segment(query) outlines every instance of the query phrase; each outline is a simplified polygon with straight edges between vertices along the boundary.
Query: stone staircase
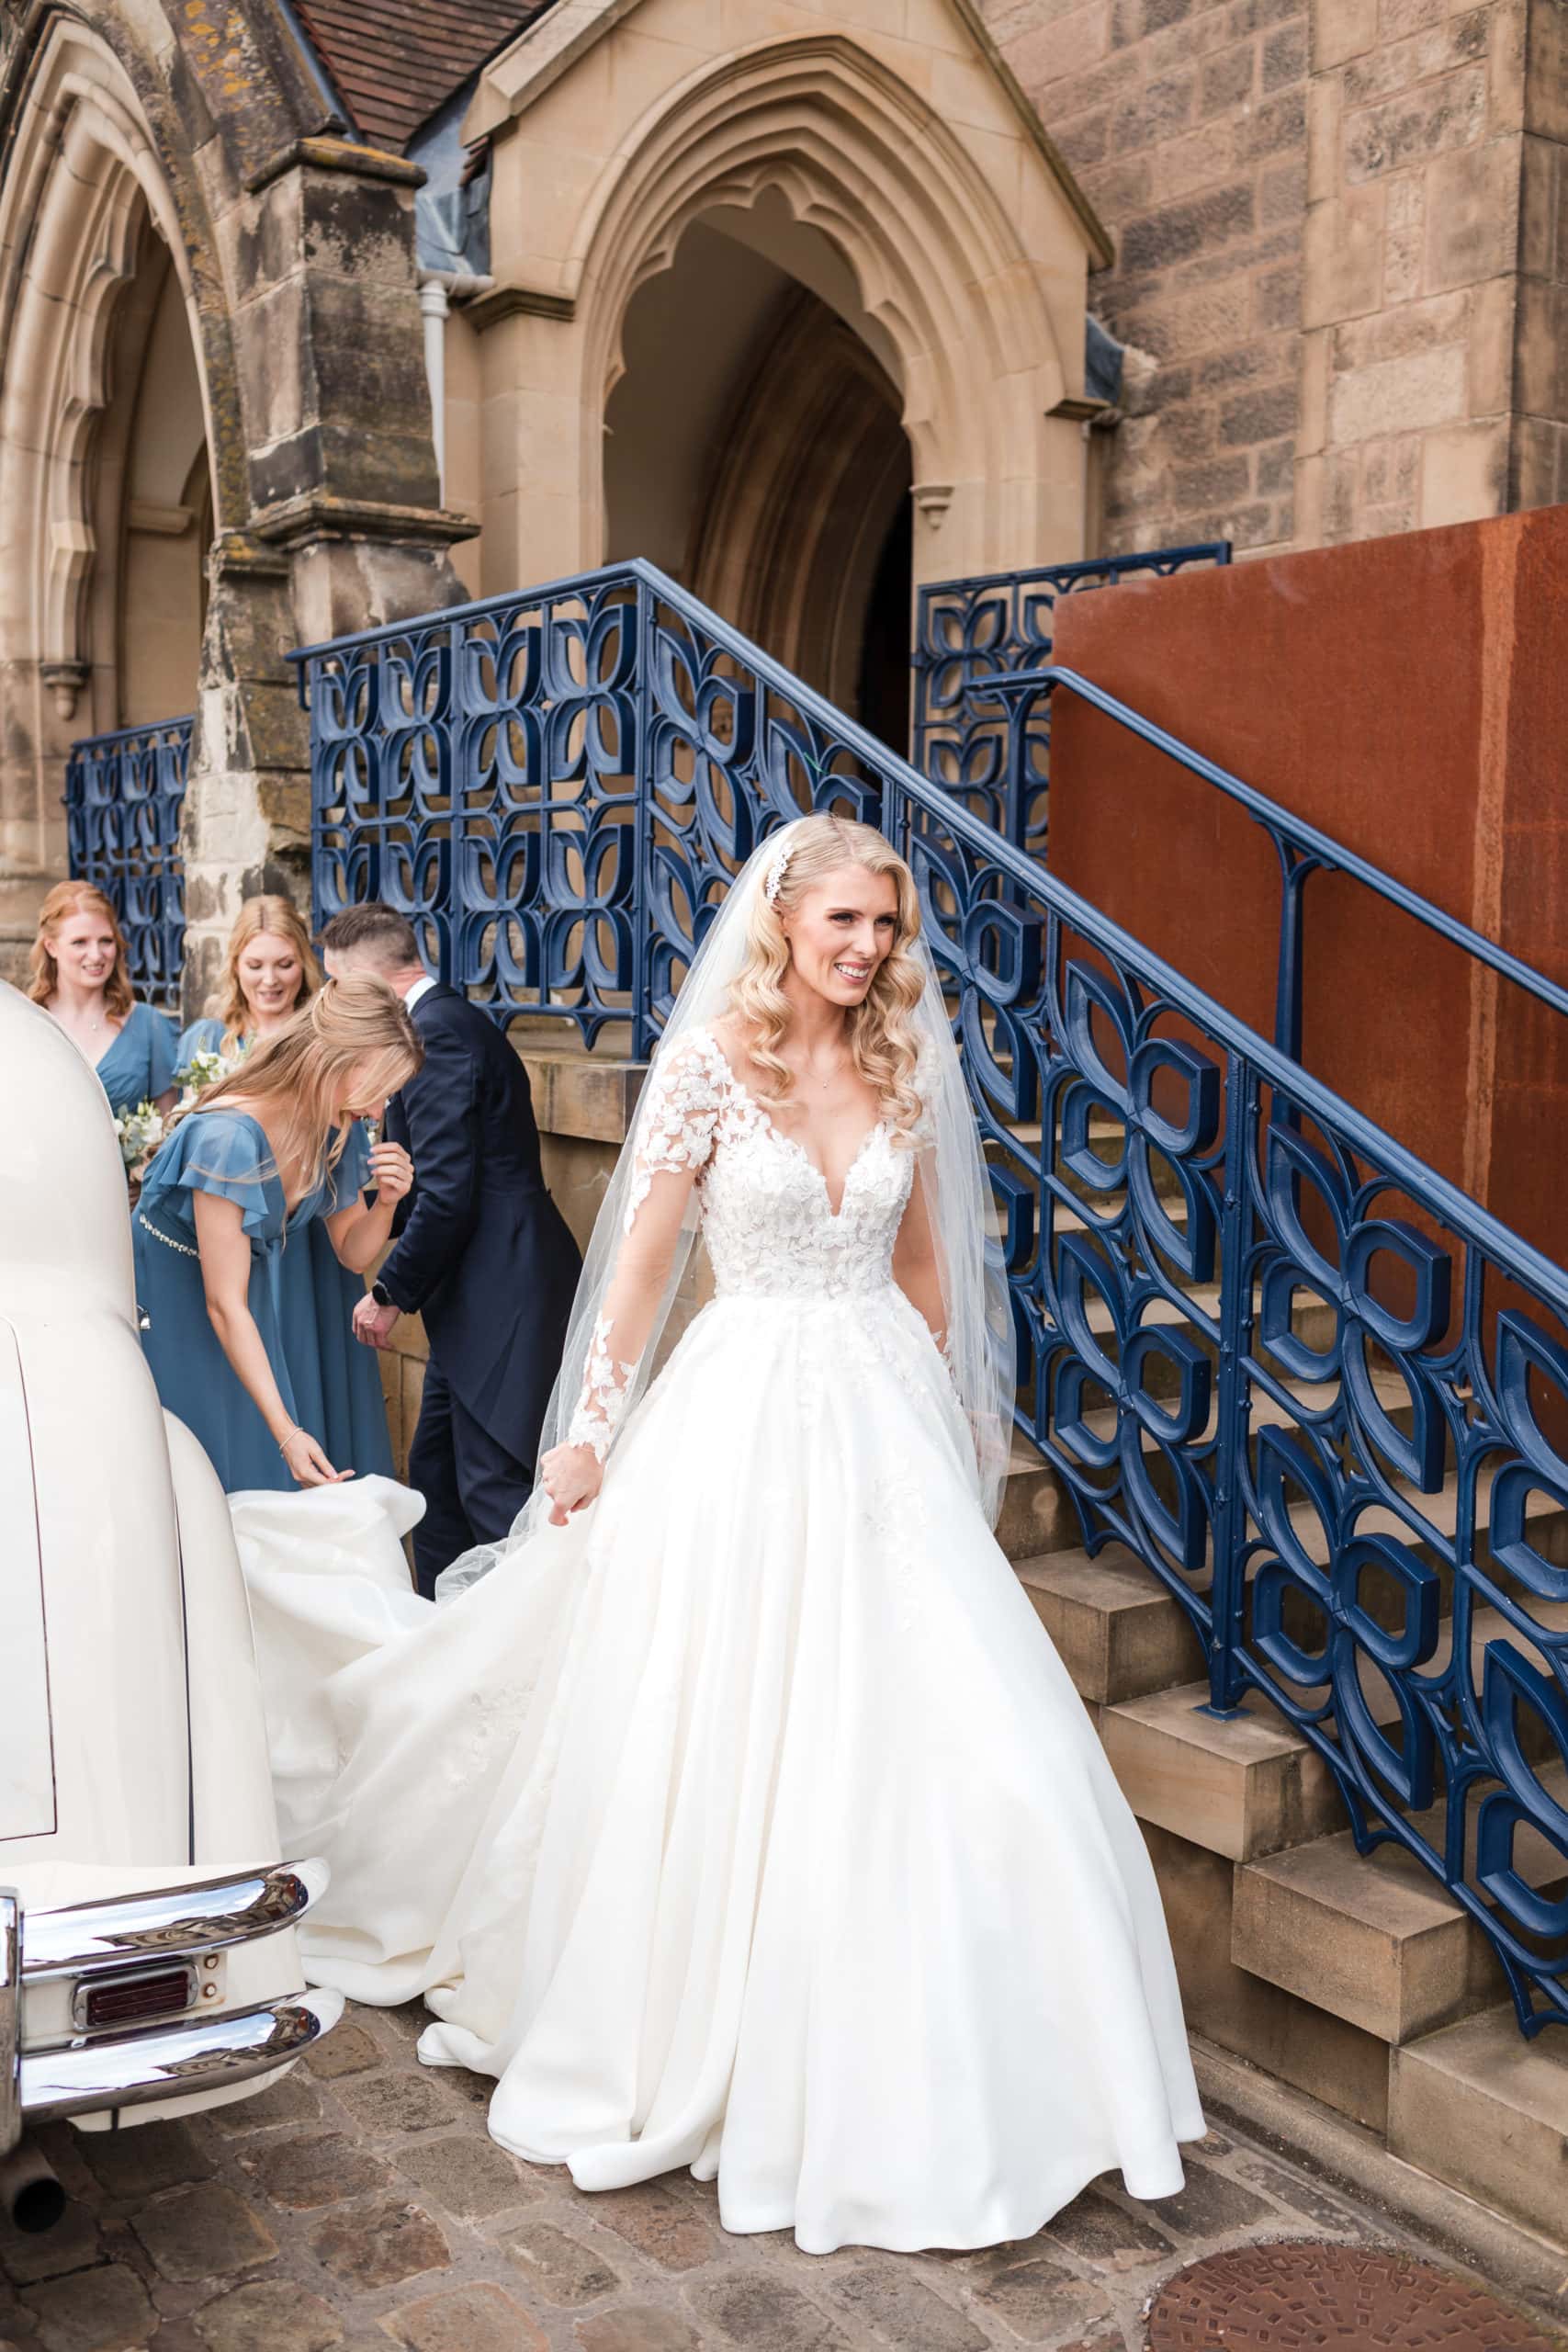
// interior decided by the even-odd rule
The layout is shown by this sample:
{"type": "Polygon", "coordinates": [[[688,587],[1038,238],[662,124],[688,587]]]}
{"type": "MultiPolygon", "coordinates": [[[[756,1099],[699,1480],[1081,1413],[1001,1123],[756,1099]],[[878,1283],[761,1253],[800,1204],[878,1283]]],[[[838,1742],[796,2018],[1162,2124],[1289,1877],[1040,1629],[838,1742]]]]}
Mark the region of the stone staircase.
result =
{"type": "MultiPolygon", "coordinates": [[[[1568,2033],[1555,2028],[1525,2041],[1485,1936],[1413,1857],[1387,1848],[1359,1856],[1326,1765],[1259,1694],[1225,1721],[1208,1714],[1200,1646],[1181,1607],[1131,1553],[1112,1543],[1090,1558],[1065,1487],[1038,1453],[1017,1441],[997,1535],[1091,1713],[1119,1781],[1143,1826],[1165,1897],[1190,2026],[1198,2033],[1382,2137],[1391,2153],[1568,2247],[1568,2033]]],[[[561,1023],[516,1023],[513,1037],[529,1069],[551,1191],[580,1239],[585,1239],[640,1089],[641,1069],[602,1046],[591,1057],[564,1045],[561,1023]]],[[[418,1326],[399,1328],[403,1357],[387,1360],[394,1433],[405,1446],[418,1406],[418,1326]]],[[[1531,1540],[1568,1562],[1568,1516],[1537,1493],[1531,1540]]],[[[1540,1841],[1519,1838],[1515,1857],[1522,1876],[1552,1890],[1562,1861],[1540,1841]]],[[[1396,1702],[1375,1676],[1365,1690],[1376,1720],[1393,1722],[1396,1702]]],[[[1395,1421],[1409,1408],[1403,1385],[1391,1374],[1379,1397],[1395,1421]]],[[[1327,1556],[1316,1517],[1303,1510],[1297,1527],[1314,1557],[1327,1556]]],[[[1421,1501],[1433,1522],[1456,1507],[1452,1489],[1421,1501]]],[[[1547,1780],[1568,1798],[1568,1762],[1547,1759],[1547,1780]]],[[[1296,1327],[1314,1345],[1323,1341],[1307,1306],[1296,1327]]],[[[1499,1629],[1479,1611],[1472,1635],[1478,1645],[1499,1629]]]]}

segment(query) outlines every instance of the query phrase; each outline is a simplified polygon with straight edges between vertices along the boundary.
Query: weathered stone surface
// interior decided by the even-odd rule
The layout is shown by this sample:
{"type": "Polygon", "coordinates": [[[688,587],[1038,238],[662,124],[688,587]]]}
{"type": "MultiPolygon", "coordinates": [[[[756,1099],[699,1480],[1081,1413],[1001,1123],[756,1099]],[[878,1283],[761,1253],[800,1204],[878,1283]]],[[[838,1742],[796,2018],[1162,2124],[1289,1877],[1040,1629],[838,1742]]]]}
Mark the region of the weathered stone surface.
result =
{"type": "Polygon", "coordinates": [[[194,2316],[195,2329],[211,2352],[328,2352],[343,2340],[344,2330],[338,2317],[322,2300],[289,2279],[252,2282],[203,2306],[194,2316]]]}
{"type": "Polygon", "coordinates": [[[969,2273],[975,2301],[985,2312],[997,2317],[1011,2335],[1030,2343],[1044,2342],[1069,2329],[1085,2327],[1111,2310],[1106,2291],[1024,2245],[992,2248],[977,2259],[969,2273]]]}
{"type": "Polygon", "coordinates": [[[1116,2271],[1145,2267],[1175,2253],[1174,2242],[1142,2217],[1090,2188],[1053,2218],[1047,2225],[1047,2233],[1065,2246],[1100,2267],[1116,2271]]]}
{"type": "Polygon", "coordinates": [[[703,2319],[727,2342],[744,2345],[752,2352],[837,2352],[849,2339],[818,2305],[778,2278],[760,2270],[740,2270],[708,2284],[693,2286],[687,2292],[703,2319]]]}
{"type": "Polygon", "coordinates": [[[81,2152],[96,2180],[112,2198],[146,2197],[170,2187],[208,2177],[213,2166],[187,2127],[181,2122],[152,2123],[112,2132],[84,2132],[77,2136],[81,2152]]]}
{"type": "Polygon", "coordinates": [[[1236,2230],[1263,2221],[1270,2211],[1263,2200],[1225,2175],[1198,2163],[1188,2154],[1184,2156],[1185,2187],[1179,2196],[1152,2202],[1150,2210],[1163,2224],[1187,2234],[1201,2235],[1236,2230]]]}
{"type": "Polygon", "coordinates": [[[1297,420],[1297,394],[1294,385],[1284,385],[1246,394],[1222,407],[1220,418],[1220,439],[1226,444],[1247,445],[1271,440],[1294,430],[1297,420]]]}
{"type": "Polygon", "coordinates": [[[398,2153],[398,2167],[446,2210],[468,2220],[499,2213],[538,2196],[539,2189],[513,2158],[491,2140],[454,2137],[421,2143],[398,2153]]]}
{"type": "Polygon", "coordinates": [[[547,2336],[519,2303],[497,2286],[486,2284],[451,2289],[394,2311],[380,2322],[387,2334],[412,2352],[547,2352],[547,2336]]]}
{"type": "Polygon", "coordinates": [[[1161,266],[1190,257],[1201,250],[1253,229],[1255,219],[1255,198],[1250,183],[1238,183],[1182,204],[1172,205],[1131,224],[1123,242],[1122,260],[1128,271],[1161,266]]]}
{"type": "Polygon", "coordinates": [[[987,2339],[979,2328],[911,2273],[909,2266],[897,2257],[866,2256],[831,2279],[830,2294],[856,2324],[878,2342],[899,2347],[919,2345],[924,2352],[984,2352],[987,2339]]]}
{"type": "Polygon", "coordinates": [[[601,2255],[561,2229],[543,2222],[534,2222],[503,2234],[498,2242],[518,2269],[532,2292],[553,2305],[573,2307],[601,2299],[620,2286],[620,2278],[601,2255]]]}
{"type": "Polygon", "coordinates": [[[234,2134],[281,2124],[317,2120],[321,2112],[320,2101],[307,2079],[296,2069],[278,2082],[252,2096],[212,2110],[212,2120],[220,2130],[234,2134]]]}
{"type": "Polygon", "coordinates": [[[358,2290],[391,2287],[417,2275],[449,2267],[450,2258],[446,2242],[438,2224],[419,2208],[395,2198],[363,2206],[339,2208],[312,2232],[311,2245],[319,2259],[336,2277],[358,2290]]]}
{"type": "Polygon", "coordinates": [[[373,2134],[415,2132],[438,2127],[451,2120],[450,2104],[434,2083],[416,2074],[385,2072],[342,2082],[336,2095],[356,2121],[373,2134]]]}
{"type": "Polygon", "coordinates": [[[310,2210],[391,2185],[388,2168],[340,2132],[294,2134],[267,2144],[243,2148],[240,2162],[277,2205],[299,2210],[310,2210]]]}
{"type": "Polygon", "coordinates": [[[210,2180],[173,2193],[143,2207],[132,2217],[135,2233],[162,2275],[175,2282],[189,2283],[242,2270],[269,2261],[276,2252],[276,2242],[257,2214],[227,2186],[210,2180]]]}
{"type": "Polygon", "coordinates": [[[134,2271],[123,2264],[112,2263],[80,2271],[24,2290],[20,2301],[34,2317],[44,2352],[135,2352],[148,2342],[157,2323],[145,2289],[134,2271]]]}
{"type": "Polygon", "coordinates": [[[346,2018],[329,2034],[312,2044],[304,2062],[319,2079],[329,2080],[368,2070],[381,2063],[383,2053],[371,2036],[360,2026],[346,2018]]]}
{"type": "Polygon", "coordinates": [[[700,2352],[702,2340],[689,2324],[677,2313],[649,2305],[625,2305],[579,2320],[572,2339],[585,2352],[700,2352]]]}
{"type": "Polygon", "coordinates": [[[717,2241],[705,2222],[668,2188],[658,2183],[634,2190],[601,2192],[591,2200],[592,2219],[618,2234],[663,2268],[678,2272],[694,2268],[710,2260],[717,2250],[717,2241]]]}

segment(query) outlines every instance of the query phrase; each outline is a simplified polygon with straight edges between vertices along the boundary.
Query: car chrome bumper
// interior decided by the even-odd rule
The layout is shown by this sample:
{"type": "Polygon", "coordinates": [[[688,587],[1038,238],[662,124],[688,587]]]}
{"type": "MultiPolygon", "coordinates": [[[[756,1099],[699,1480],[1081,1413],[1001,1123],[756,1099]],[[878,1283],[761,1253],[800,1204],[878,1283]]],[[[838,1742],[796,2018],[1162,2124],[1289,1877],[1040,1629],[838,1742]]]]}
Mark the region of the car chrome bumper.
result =
{"type": "Polygon", "coordinates": [[[23,1996],[29,1984],[74,1980],[81,1986],[117,1982],[160,1964],[189,1963],[193,1969],[221,1951],[297,1925],[326,1886],[325,1865],[307,1860],[24,1916],[15,1894],[0,1888],[0,2154],[10,2149],[28,2125],[62,2117],[176,2098],[233,2086],[289,2062],[335,2023],[344,2005],[336,1994],[301,1991],[245,2010],[175,2017],[148,2026],[86,2034],[39,2050],[22,2048],[23,1996]]]}
{"type": "Polygon", "coordinates": [[[75,2115],[168,2099],[242,2084],[294,2059],[335,2024],[344,2006],[342,1995],[313,1990],[241,2012],[231,2012],[128,2034],[97,2038],[65,2048],[22,2055],[20,2063],[20,2119],[23,2128],[75,2115]]]}

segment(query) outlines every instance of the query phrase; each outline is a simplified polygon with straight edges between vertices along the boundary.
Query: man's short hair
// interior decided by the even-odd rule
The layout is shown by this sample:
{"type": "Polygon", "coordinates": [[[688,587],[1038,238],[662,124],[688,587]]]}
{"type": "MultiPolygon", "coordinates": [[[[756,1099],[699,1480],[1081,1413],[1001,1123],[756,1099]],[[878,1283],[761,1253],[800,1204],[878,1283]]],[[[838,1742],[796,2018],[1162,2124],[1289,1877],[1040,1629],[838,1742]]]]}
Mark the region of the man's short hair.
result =
{"type": "Polygon", "coordinates": [[[416,932],[407,918],[384,902],[374,901],[340,910],[330,919],[320,934],[320,946],[328,953],[367,951],[378,964],[390,972],[422,962],[416,932]]]}

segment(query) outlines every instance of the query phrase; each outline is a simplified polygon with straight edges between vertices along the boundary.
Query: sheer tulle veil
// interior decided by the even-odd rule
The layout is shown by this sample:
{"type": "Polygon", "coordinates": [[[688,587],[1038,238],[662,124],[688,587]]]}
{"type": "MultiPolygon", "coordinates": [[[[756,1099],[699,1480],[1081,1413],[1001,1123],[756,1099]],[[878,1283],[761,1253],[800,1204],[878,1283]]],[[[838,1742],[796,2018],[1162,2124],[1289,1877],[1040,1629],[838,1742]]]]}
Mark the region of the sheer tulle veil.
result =
{"type": "MultiPolygon", "coordinates": [[[[1009,1456],[1015,1378],[1013,1329],[1005,1278],[994,1242],[995,1210],[976,1125],[936,971],[923,937],[908,945],[924,969],[924,990],[909,1019],[916,1033],[926,1116],[916,1166],[938,1247],[946,1322],[946,1351],[953,1383],[975,1433],[976,1498],[992,1525],[998,1517],[1009,1456]]],[[[661,1064],[697,1031],[709,1029],[728,1011],[731,989],[746,964],[750,913],[795,828],[789,824],[772,832],[741,869],[697,951],[656,1049],[644,1095],[649,1098],[661,1064]]],[[[559,1369],[542,1429],[540,1454],[566,1440],[633,1202],[642,1121],[636,1119],[608,1183],[585,1256],[559,1369]]],[[[704,1271],[696,1196],[693,1193],[651,1335],[635,1371],[626,1409],[643,1393],[687,1317],[671,1327],[676,1303],[700,1295],[704,1271]]],[[[504,1541],[464,1553],[438,1579],[437,1598],[446,1600],[513,1555],[548,1518],[548,1499],[538,1487],[504,1541]]]]}

